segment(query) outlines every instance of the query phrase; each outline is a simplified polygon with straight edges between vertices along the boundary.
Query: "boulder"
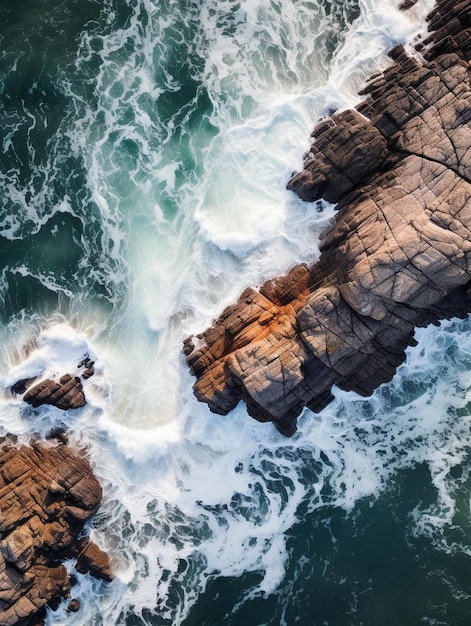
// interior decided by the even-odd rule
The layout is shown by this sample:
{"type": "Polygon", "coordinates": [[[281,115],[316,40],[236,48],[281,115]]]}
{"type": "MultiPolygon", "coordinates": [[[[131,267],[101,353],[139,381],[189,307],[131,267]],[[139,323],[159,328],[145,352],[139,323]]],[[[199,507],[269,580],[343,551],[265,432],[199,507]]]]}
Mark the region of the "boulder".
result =
{"type": "Polygon", "coordinates": [[[411,8],[416,5],[418,0],[405,0],[400,4],[399,8],[400,10],[405,11],[409,10],[411,8]]]}
{"type": "Polygon", "coordinates": [[[86,399],[83,390],[81,379],[87,380],[95,374],[94,366],[94,362],[87,356],[78,364],[77,368],[82,371],[80,375],[73,376],[67,373],[62,376],[57,380],[47,378],[34,385],[36,378],[24,379],[18,381],[11,386],[11,392],[14,394],[24,394],[23,399],[26,402],[36,408],[42,405],[51,405],[63,410],[74,409],[83,407],[86,403],[86,399]]]}
{"type": "Polygon", "coordinates": [[[79,408],[86,404],[85,396],[80,378],[65,374],[57,381],[50,379],[46,379],[29,388],[23,397],[24,401],[36,408],[44,404],[51,405],[63,410],[79,408]]]}

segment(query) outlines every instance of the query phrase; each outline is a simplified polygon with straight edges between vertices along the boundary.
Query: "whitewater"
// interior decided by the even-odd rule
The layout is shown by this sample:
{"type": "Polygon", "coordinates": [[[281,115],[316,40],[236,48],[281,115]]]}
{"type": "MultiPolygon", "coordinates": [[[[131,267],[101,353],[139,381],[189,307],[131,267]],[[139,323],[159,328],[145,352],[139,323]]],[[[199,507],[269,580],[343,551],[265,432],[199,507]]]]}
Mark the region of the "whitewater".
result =
{"type": "Polygon", "coordinates": [[[306,204],[284,189],[292,171],[299,169],[316,119],[354,104],[368,75],[388,66],[387,50],[422,33],[433,0],[423,0],[405,15],[394,0],[345,0],[341,2],[258,0],[166,0],[91,0],[87,3],[48,4],[25,13],[5,8],[9,21],[2,34],[2,155],[1,282],[0,430],[23,438],[65,423],[72,443],[87,446],[91,464],[104,489],[103,504],[91,527],[91,538],[111,555],[117,578],[108,585],[81,574],[72,593],[82,602],[78,614],[67,614],[65,606],[48,614],[47,625],[224,625],[401,624],[465,624],[470,607],[470,502],[471,328],[467,319],[417,331],[418,344],[392,381],[366,399],[336,389],[334,402],[318,416],[305,409],[296,435],[288,441],[271,425],[254,422],[242,404],[225,417],[212,414],[192,396],[192,380],[181,354],[183,339],[206,328],[246,288],[288,271],[295,263],[316,261],[319,236],[335,212],[326,202],[306,204]],[[95,375],[83,383],[88,406],[66,414],[52,407],[30,408],[7,390],[18,379],[74,372],[85,355],[95,361],[95,375]]]}

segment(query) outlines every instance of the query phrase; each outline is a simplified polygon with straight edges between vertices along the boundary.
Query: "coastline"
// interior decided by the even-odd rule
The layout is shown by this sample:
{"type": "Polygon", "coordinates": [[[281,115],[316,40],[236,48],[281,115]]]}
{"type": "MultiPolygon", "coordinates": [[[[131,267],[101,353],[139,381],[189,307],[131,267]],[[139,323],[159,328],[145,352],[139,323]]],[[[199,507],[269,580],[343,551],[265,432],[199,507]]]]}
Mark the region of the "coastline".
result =
{"type": "Polygon", "coordinates": [[[471,201],[471,186],[468,181],[470,133],[467,115],[471,93],[468,60],[471,48],[468,25],[469,2],[441,1],[428,16],[429,31],[415,48],[422,59],[409,55],[401,44],[391,51],[392,66],[370,80],[363,91],[364,100],[353,110],[341,111],[318,123],[313,133],[314,142],[301,173],[294,175],[287,186],[303,200],[311,202],[323,198],[338,205],[333,224],[321,236],[321,259],[312,267],[301,265],[255,289],[246,289],[235,306],[228,307],[210,329],[186,340],[184,350],[188,366],[197,379],[193,393],[215,413],[227,414],[243,399],[251,416],[260,421],[274,421],[279,431],[289,436],[296,431],[296,419],[305,406],[320,412],[332,399],[331,386],[368,396],[381,384],[390,380],[404,359],[406,346],[415,345],[414,328],[454,317],[465,317],[471,309],[468,291],[471,275],[471,257],[468,213],[471,201]]]}

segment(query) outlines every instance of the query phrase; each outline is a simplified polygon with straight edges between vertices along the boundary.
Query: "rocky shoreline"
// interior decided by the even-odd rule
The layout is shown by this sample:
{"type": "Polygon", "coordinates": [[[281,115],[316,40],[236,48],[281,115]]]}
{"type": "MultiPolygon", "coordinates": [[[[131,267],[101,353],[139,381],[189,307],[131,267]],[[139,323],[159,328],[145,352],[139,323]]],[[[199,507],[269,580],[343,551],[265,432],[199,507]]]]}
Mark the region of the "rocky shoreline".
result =
{"type": "Polygon", "coordinates": [[[61,562],[74,558],[76,572],[89,573],[94,577],[108,581],[112,580],[112,575],[109,557],[83,534],[84,525],[97,510],[101,500],[102,490],[87,461],[63,442],[32,440],[29,445],[19,445],[13,437],[7,437],[0,445],[0,509],[2,514],[0,524],[0,623],[4,626],[38,626],[45,623],[46,607],[57,608],[62,599],[69,598],[69,611],[78,611],[80,604],[70,596],[75,579],[61,562]]]}
{"type": "MultiPolygon", "coordinates": [[[[363,91],[364,101],[355,109],[336,113],[318,123],[313,132],[314,142],[301,171],[290,179],[288,188],[310,203],[321,198],[338,204],[336,217],[322,237],[320,260],[313,266],[298,265],[285,276],[270,280],[258,289],[248,288],[235,305],[228,307],[207,331],[186,340],[184,350],[189,368],[197,378],[193,393],[215,413],[227,414],[243,399],[251,416],[260,421],[274,421],[281,433],[292,435],[304,405],[318,412],[332,400],[332,385],[368,396],[381,384],[390,380],[405,357],[405,348],[415,344],[414,329],[452,317],[465,317],[471,310],[471,69],[471,1],[439,0],[428,17],[429,35],[417,45],[414,56],[398,45],[390,54],[393,63],[384,72],[371,78],[363,91]]],[[[403,2],[404,11],[416,3],[403,2]]]]}
{"type": "MultiPolygon", "coordinates": [[[[76,573],[89,573],[98,580],[111,581],[113,577],[109,556],[88,538],[84,530],[86,524],[98,509],[102,498],[102,489],[85,457],[86,450],[77,450],[70,446],[65,432],[57,428],[45,441],[33,436],[29,442],[19,442],[16,437],[9,435],[0,440],[0,621],[3,626],[38,626],[45,623],[46,609],[57,609],[62,600],[68,601],[68,612],[80,611],[80,602],[71,595],[76,579],[62,563],[72,560],[76,573]]],[[[35,407],[45,404],[64,410],[83,407],[86,402],[80,377],[67,374],[57,380],[47,379],[38,381],[34,378],[17,381],[10,389],[13,396],[22,395],[25,402],[35,407]]],[[[86,357],[77,367],[82,370],[81,378],[93,376],[93,363],[86,357]]]]}
{"type": "MultiPolygon", "coordinates": [[[[295,433],[297,418],[305,406],[319,412],[333,399],[332,386],[369,396],[381,383],[389,381],[405,358],[405,349],[415,343],[414,329],[446,318],[466,316],[471,310],[471,0],[456,2],[439,0],[429,17],[429,35],[417,47],[417,57],[400,46],[391,51],[392,66],[371,79],[363,91],[364,100],[356,109],[339,112],[319,122],[313,132],[314,142],[302,169],[289,180],[288,188],[309,203],[321,198],[338,204],[335,220],[323,235],[320,260],[313,266],[297,265],[285,276],[272,279],[258,289],[246,288],[236,304],[227,308],[208,330],[185,341],[186,360],[196,379],[194,394],[215,413],[227,414],[243,399],[251,416],[260,421],[273,421],[285,436],[295,433]]],[[[86,458],[86,451],[73,449],[65,432],[58,430],[48,439],[31,438],[26,444],[9,435],[0,440],[0,621],[3,626],[38,626],[45,623],[47,608],[56,609],[65,599],[71,612],[81,609],[73,595],[74,576],[70,568],[108,582],[114,577],[109,556],[85,535],[86,525],[101,505],[102,490],[86,458]]],[[[55,378],[18,380],[9,390],[34,408],[47,404],[62,410],[79,409],[86,403],[82,382],[94,374],[94,364],[86,357],[78,365],[78,371],[55,378]]],[[[402,10],[410,10],[415,0],[404,0],[402,10]]]]}

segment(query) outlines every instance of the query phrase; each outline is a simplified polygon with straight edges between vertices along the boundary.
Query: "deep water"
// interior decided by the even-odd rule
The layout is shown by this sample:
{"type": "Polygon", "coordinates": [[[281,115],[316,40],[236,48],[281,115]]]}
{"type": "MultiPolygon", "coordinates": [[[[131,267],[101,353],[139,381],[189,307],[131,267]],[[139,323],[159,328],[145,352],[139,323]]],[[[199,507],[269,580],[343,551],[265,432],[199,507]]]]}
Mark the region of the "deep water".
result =
{"type": "Polygon", "coordinates": [[[433,1],[422,0],[408,17],[398,11],[396,0],[297,0],[165,0],[0,0],[0,117],[1,121],[0,316],[0,430],[24,436],[65,422],[73,442],[89,444],[91,463],[104,488],[104,503],[92,526],[92,537],[112,555],[118,578],[108,586],[80,574],[75,593],[83,606],[77,614],[67,614],[64,607],[48,615],[48,626],[216,626],[468,625],[471,621],[470,487],[471,327],[468,319],[417,332],[419,342],[393,380],[367,400],[337,390],[335,401],[320,416],[304,411],[298,435],[287,441],[273,427],[250,420],[242,404],[226,417],[213,415],[194,399],[181,352],[183,338],[204,329],[244,288],[318,257],[318,237],[335,210],[325,203],[305,204],[284,189],[291,172],[300,167],[316,119],[334,109],[351,106],[369,73],[387,66],[386,50],[418,35],[433,1]],[[53,408],[28,409],[8,392],[9,384],[29,376],[72,372],[85,353],[96,361],[96,374],[85,383],[88,407],[66,415],[53,408]]]}

